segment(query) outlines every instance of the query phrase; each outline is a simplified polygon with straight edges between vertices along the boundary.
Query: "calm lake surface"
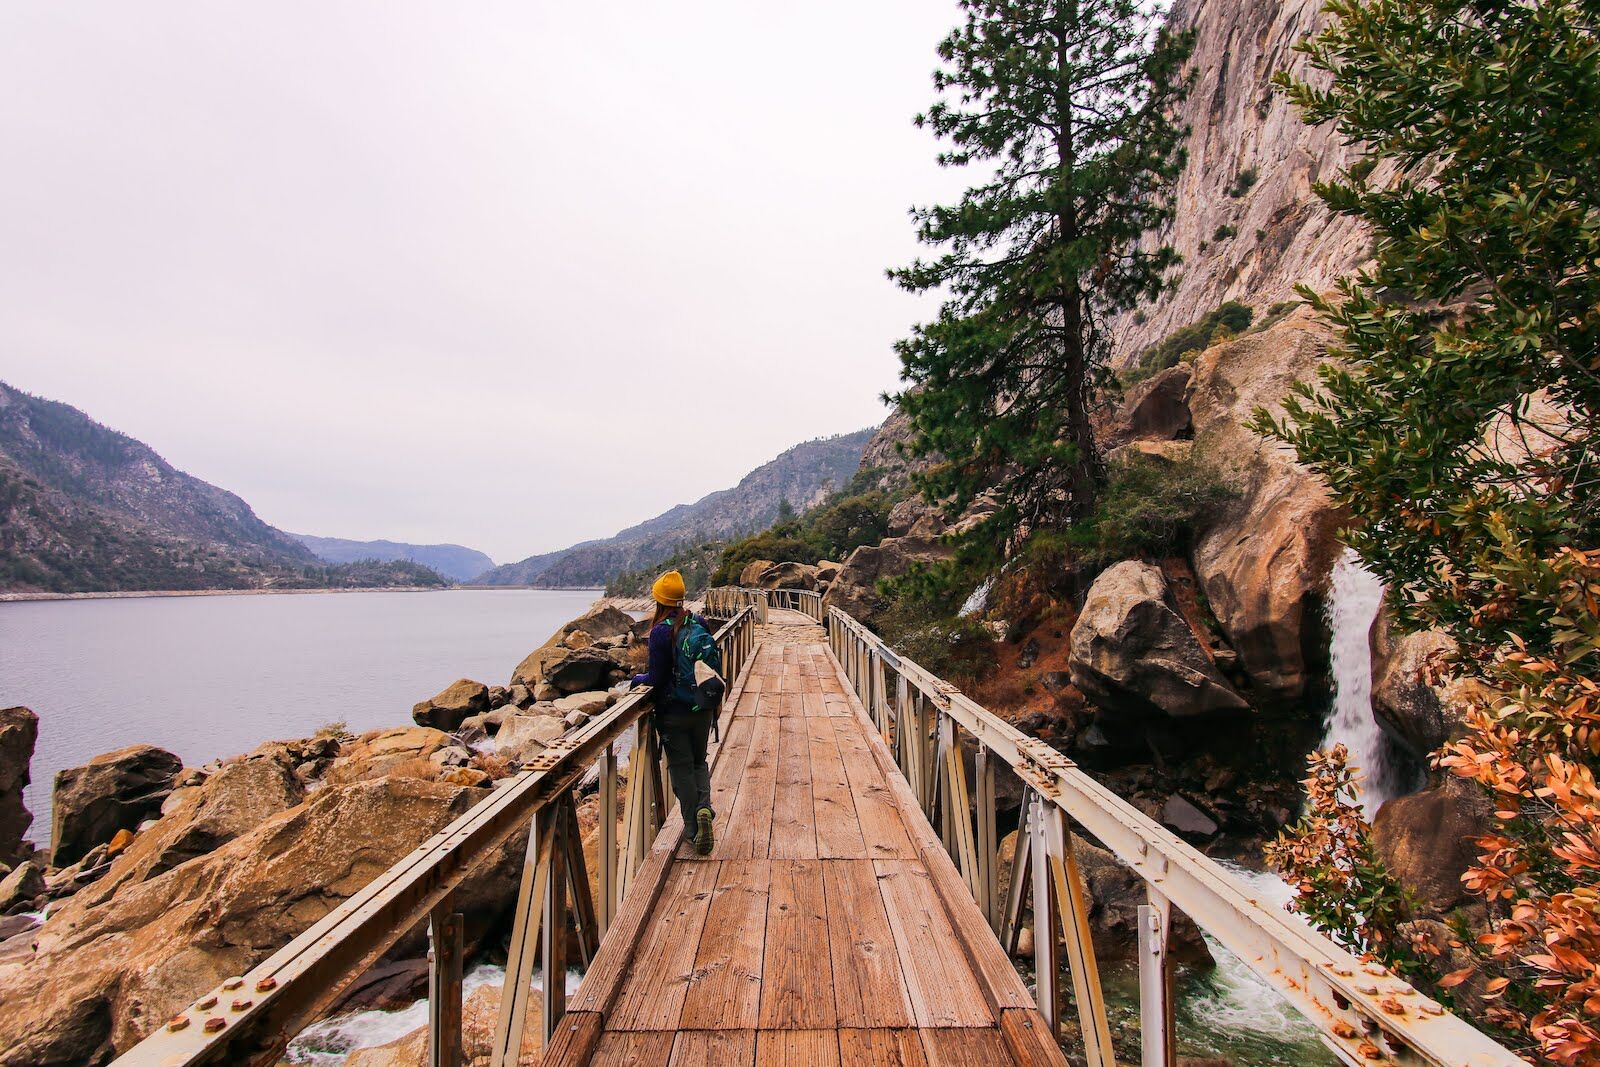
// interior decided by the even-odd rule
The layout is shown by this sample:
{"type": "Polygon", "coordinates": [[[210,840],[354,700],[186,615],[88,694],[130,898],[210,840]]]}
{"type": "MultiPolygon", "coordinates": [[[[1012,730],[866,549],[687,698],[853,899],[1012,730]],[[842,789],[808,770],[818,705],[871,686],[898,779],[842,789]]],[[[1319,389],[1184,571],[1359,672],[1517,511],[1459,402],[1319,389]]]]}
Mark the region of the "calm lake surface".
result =
{"type": "Polygon", "coordinates": [[[600,591],[455,590],[447,591],[214,596],[0,603],[0,707],[27,705],[41,720],[26,801],[35,818],[29,836],[43,846],[49,841],[51,787],[57,770],[83,763],[97,754],[141,741],[171,750],[191,765],[249,750],[265,740],[307,736],[326,723],[343,719],[353,731],[411,723],[410,709],[461,676],[503,685],[520,659],[593,603],[600,591]]]}

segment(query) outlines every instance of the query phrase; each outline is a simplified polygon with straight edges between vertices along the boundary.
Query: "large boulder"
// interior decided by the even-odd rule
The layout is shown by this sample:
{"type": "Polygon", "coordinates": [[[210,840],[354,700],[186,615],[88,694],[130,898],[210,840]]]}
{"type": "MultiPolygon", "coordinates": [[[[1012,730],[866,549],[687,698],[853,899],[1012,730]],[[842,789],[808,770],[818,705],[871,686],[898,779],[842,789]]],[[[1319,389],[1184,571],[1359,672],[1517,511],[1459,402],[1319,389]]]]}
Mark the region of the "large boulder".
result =
{"type": "Polygon", "coordinates": [[[1384,732],[1421,761],[1435,750],[1464,733],[1466,708],[1475,700],[1486,701],[1489,695],[1477,680],[1453,679],[1436,686],[1428,683],[1427,668],[1431,659],[1454,652],[1456,642],[1436,630],[1402,634],[1395,632],[1388,612],[1380,609],[1371,629],[1372,673],[1371,700],[1375,719],[1384,732]]]}
{"type": "Polygon", "coordinates": [[[513,680],[528,686],[540,699],[544,699],[541,690],[548,689],[567,694],[606,688],[625,673],[625,649],[575,648],[554,644],[534,651],[519,664],[513,680]]]}
{"type": "Polygon", "coordinates": [[[1261,696],[1284,702],[1300,698],[1326,658],[1327,638],[1322,609],[1328,576],[1339,549],[1336,533],[1342,517],[1324,486],[1283,448],[1260,439],[1245,423],[1258,406],[1279,415],[1294,383],[1315,381],[1317,367],[1326,361],[1329,331],[1304,307],[1268,329],[1208,348],[1195,362],[1189,398],[1197,452],[1218,465],[1239,491],[1237,496],[1204,519],[1192,560],[1213,614],[1261,696]]]}
{"type": "Polygon", "coordinates": [[[149,880],[200,856],[205,856],[305,799],[306,792],[289,759],[275,743],[252,755],[228,762],[198,785],[177,790],[154,826],[135,836],[105,876],[80,892],[87,905],[108,900],[126,884],[149,880]]]}
{"type": "Polygon", "coordinates": [[[739,586],[746,588],[758,588],[761,575],[775,565],[775,561],[767,560],[754,560],[749,563],[741,570],[738,581],[739,586]]]}
{"type": "Polygon", "coordinates": [[[414,721],[421,726],[427,726],[447,732],[456,730],[466,718],[491,710],[489,690],[486,684],[463,678],[456,681],[431,699],[415,704],[412,714],[414,721]]]}
{"type": "Polygon", "coordinates": [[[326,784],[343,785],[385,776],[409,764],[427,764],[431,756],[453,742],[447,733],[428,727],[400,727],[370,731],[343,744],[324,776],[326,784]]]}
{"type": "Polygon", "coordinates": [[[43,873],[33,861],[22,861],[0,880],[0,915],[21,907],[31,908],[35,899],[44,894],[46,887],[43,873]]]}
{"type": "Polygon", "coordinates": [[[824,596],[824,608],[836,607],[865,623],[870,623],[888,607],[888,600],[877,588],[878,582],[902,576],[918,563],[931,563],[951,558],[954,550],[936,539],[909,535],[885,540],[876,545],[864,545],[853,551],[824,596]]]}
{"type": "Polygon", "coordinates": [[[940,537],[949,527],[940,508],[929,502],[919,493],[913,493],[896,502],[891,509],[887,522],[889,535],[893,538],[906,537],[916,537],[930,540],[940,537]]]}
{"type": "Polygon", "coordinates": [[[625,644],[634,631],[635,619],[609,604],[590,611],[564,625],[542,644],[523,659],[513,671],[509,685],[512,690],[521,685],[535,694],[541,683],[546,682],[549,665],[563,661],[570,652],[585,651],[597,656],[605,655],[603,651],[592,647],[597,642],[617,642],[625,644]]]}
{"type": "Polygon", "coordinates": [[[1384,864],[1415,896],[1429,916],[1442,916],[1472,899],[1460,881],[1462,874],[1475,863],[1480,850],[1475,842],[1491,830],[1493,805],[1478,785],[1451,775],[1430,789],[1384,802],[1373,821],[1373,843],[1384,864]]]}
{"type": "Polygon", "coordinates": [[[1179,363],[1133,386],[1126,395],[1116,417],[1116,435],[1127,439],[1172,440],[1185,434],[1190,429],[1191,417],[1186,397],[1193,372],[1188,365],[1179,363]]]}
{"type": "Polygon", "coordinates": [[[624,637],[631,632],[634,622],[630,615],[611,605],[606,605],[593,609],[563,626],[546,644],[564,644],[574,634],[580,632],[585,635],[590,643],[607,639],[624,637]]]}
{"type": "Polygon", "coordinates": [[[817,567],[792,561],[776,563],[761,573],[757,580],[757,587],[767,590],[803,590],[814,591],[817,586],[817,567]]]}
{"type": "Polygon", "coordinates": [[[21,857],[23,839],[34,818],[24,804],[24,790],[30,782],[30,765],[37,738],[38,719],[35,713],[24,707],[0,708],[0,863],[11,864],[21,857]]]}
{"type": "Polygon", "coordinates": [[[562,716],[530,713],[525,713],[506,718],[496,737],[496,754],[502,758],[519,760],[525,762],[544,749],[551,742],[565,733],[566,727],[562,716]]]}
{"type": "Polygon", "coordinates": [[[1248,706],[1223,677],[1185,619],[1170,606],[1166,579],[1157,567],[1135,561],[1123,561],[1104,571],[1093,585],[1071,633],[1069,668],[1072,682],[1104,710],[1113,711],[1130,706],[1140,711],[1155,710],[1175,718],[1188,718],[1221,711],[1238,711],[1248,706]]]}
{"type": "Polygon", "coordinates": [[[211,853],[150,880],[126,885],[111,899],[92,906],[75,898],[60,907],[38,933],[37,954],[22,964],[0,969],[0,1067],[101,1063],[129,1047],[207,989],[256,965],[488,794],[484,791],[399,776],[327,789],[211,853]]]}
{"type": "Polygon", "coordinates": [[[97,756],[84,765],[59,771],[54,784],[50,863],[54,867],[66,867],[77,861],[96,846],[110,842],[119,829],[135,830],[142,821],[158,813],[183,765],[174,753],[141,743],[97,756]]]}

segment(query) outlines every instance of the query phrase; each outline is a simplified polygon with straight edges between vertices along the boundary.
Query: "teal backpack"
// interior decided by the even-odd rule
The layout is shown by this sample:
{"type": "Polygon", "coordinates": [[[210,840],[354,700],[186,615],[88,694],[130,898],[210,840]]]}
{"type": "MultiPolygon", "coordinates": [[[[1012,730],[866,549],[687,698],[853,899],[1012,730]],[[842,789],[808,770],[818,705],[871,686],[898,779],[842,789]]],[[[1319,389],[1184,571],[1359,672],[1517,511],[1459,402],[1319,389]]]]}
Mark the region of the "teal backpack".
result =
{"type": "Polygon", "coordinates": [[[673,700],[699,710],[714,710],[720,703],[725,690],[725,683],[722,678],[722,658],[715,639],[702,619],[692,613],[678,629],[674,666],[673,700]],[[705,663],[716,675],[697,684],[696,677],[696,663],[705,663]]]}

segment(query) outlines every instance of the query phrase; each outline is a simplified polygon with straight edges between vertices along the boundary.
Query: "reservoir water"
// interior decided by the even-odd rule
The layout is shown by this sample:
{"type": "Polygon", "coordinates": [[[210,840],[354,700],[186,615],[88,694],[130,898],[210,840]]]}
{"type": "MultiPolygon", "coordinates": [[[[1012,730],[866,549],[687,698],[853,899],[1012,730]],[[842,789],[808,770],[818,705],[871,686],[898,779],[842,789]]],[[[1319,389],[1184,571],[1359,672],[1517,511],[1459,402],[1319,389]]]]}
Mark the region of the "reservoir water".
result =
{"type": "Polygon", "coordinates": [[[461,677],[504,685],[518,661],[601,595],[598,590],[554,591],[516,589],[163,597],[0,603],[0,707],[25,705],[40,715],[39,734],[26,801],[35,818],[29,837],[44,846],[49,840],[51,787],[57,770],[81,764],[95,755],[140,741],[169,749],[191,766],[249,750],[265,740],[308,736],[327,723],[343,720],[352,731],[411,724],[410,708],[461,677]]]}

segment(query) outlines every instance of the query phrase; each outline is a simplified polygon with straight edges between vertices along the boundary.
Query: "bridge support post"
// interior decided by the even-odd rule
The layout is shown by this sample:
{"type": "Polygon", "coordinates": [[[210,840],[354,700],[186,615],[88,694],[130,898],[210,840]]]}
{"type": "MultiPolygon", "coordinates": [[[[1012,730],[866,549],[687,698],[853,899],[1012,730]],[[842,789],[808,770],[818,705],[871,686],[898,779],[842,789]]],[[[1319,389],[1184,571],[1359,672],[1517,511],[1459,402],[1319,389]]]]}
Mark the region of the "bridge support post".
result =
{"type": "Polygon", "coordinates": [[[598,924],[601,939],[609,928],[617,907],[617,781],[618,761],[614,745],[607,745],[602,761],[600,777],[600,839],[601,843],[599,879],[598,924]]]}
{"type": "Polygon", "coordinates": [[[541,1025],[541,1047],[548,1047],[556,1025],[565,1013],[567,956],[567,897],[569,832],[576,820],[567,813],[571,804],[570,793],[555,802],[551,830],[551,855],[540,923],[541,1025]]]}
{"type": "Polygon", "coordinates": [[[1026,899],[1031,867],[1032,812],[1033,794],[1030,790],[1025,792],[1012,861],[1010,882],[1000,935],[1000,940],[1008,955],[1016,953],[1022,922],[1022,910],[1026,899]]]}
{"type": "Polygon", "coordinates": [[[429,1067],[462,1067],[462,985],[464,944],[464,917],[454,910],[453,897],[447,897],[430,913],[428,926],[429,956],[429,1067]]]}
{"type": "Polygon", "coordinates": [[[535,951],[546,897],[551,881],[551,867],[555,860],[555,827],[559,811],[554,803],[546,803],[533,817],[509,949],[496,1029],[495,1044],[491,1052],[489,1067],[516,1067],[519,1061],[534,968],[535,951]]]}
{"type": "Polygon", "coordinates": [[[1173,1067],[1175,1052],[1173,1040],[1173,1007],[1171,998],[1170,969],[1167,953],[1171,911],[1170,902],[1158,892],[1149,890],[1150,904],[1138,906],[1138,915],[1140,1010],[1142,1048],[1142,1067],[1173,1067]]]}
{"type": "Polygon", "coordinates": [[[1041,798],[1034,794],[1028,807],[1029,837],[1029,864],[1032,887],[1035,978],[1037,1006],[1050,1029],[1052,1038],[1058,1038],[1060,1033],[1059,1006],[1059,963],[1057,957],[1057,930],[1055,896],[1049,868],[1050,858],[1043,821],[1045,804],[1041,798]]]}
{"type": "MultiPolygon", "coordinates": [[[[1041,796],[1035,803],[1040,815],[1038,837],[1035,843],[1036,868],[1035,885],[1037,890],[1039,871],[1048,868],[1048,879],[1065,938],[1073,991],[1078,1012],[1087,1067],[1115,1067],[1115,1058],[1088,918],[1088,905],[1064,812],[1041,796]]],[[[1035,893],[1035,913],[1037,917],[1043,897],[1035,893]]],[[[1036,918],[1036,945],[1040,925],[1036,918]]]]}
{"type": "Polygon", "coordinates": [[[570,793],[563,805],[565,827],[563,831],[564,861],[574,927],[582,965],[587,971],[598,950],[600,936],[596,903],[590,885],[575,804],[570,793]]]}
{"type": "Polygon", "coordinates": [[[988,909],[980,867],[980,861],[974,837],[973,818],[969,787],[961,745],[959,728],[949,716],[942,716],[940,722],[941,745],[944,751],[944,782],[942,812],[951,854],[956,857],[962,875],[972,896],[986,915],[988,909]]]}
{"type": "Polygon", "coordinates": [[[642,718],[636,728],[634,749],[629,758],[629,775],[624,824],[623,850],[616,879],[616,901],[624,898],[647,854],[659,825],[654,812],[659,805],[660,789],[657,783],[658,746],[653,728],[647,720],[642,718]]]}
{"type": "Polygon", "coordinates": [[[982,891],[978,898],[979,905],[992,930],[999,934],[1002,921],[1002,913],[998,896],[998,880],[997,876],[998,848],[995,805],[995,771],[989,747],[979,744],[976,756],[976,799],[978,883],[982,891]]]}

